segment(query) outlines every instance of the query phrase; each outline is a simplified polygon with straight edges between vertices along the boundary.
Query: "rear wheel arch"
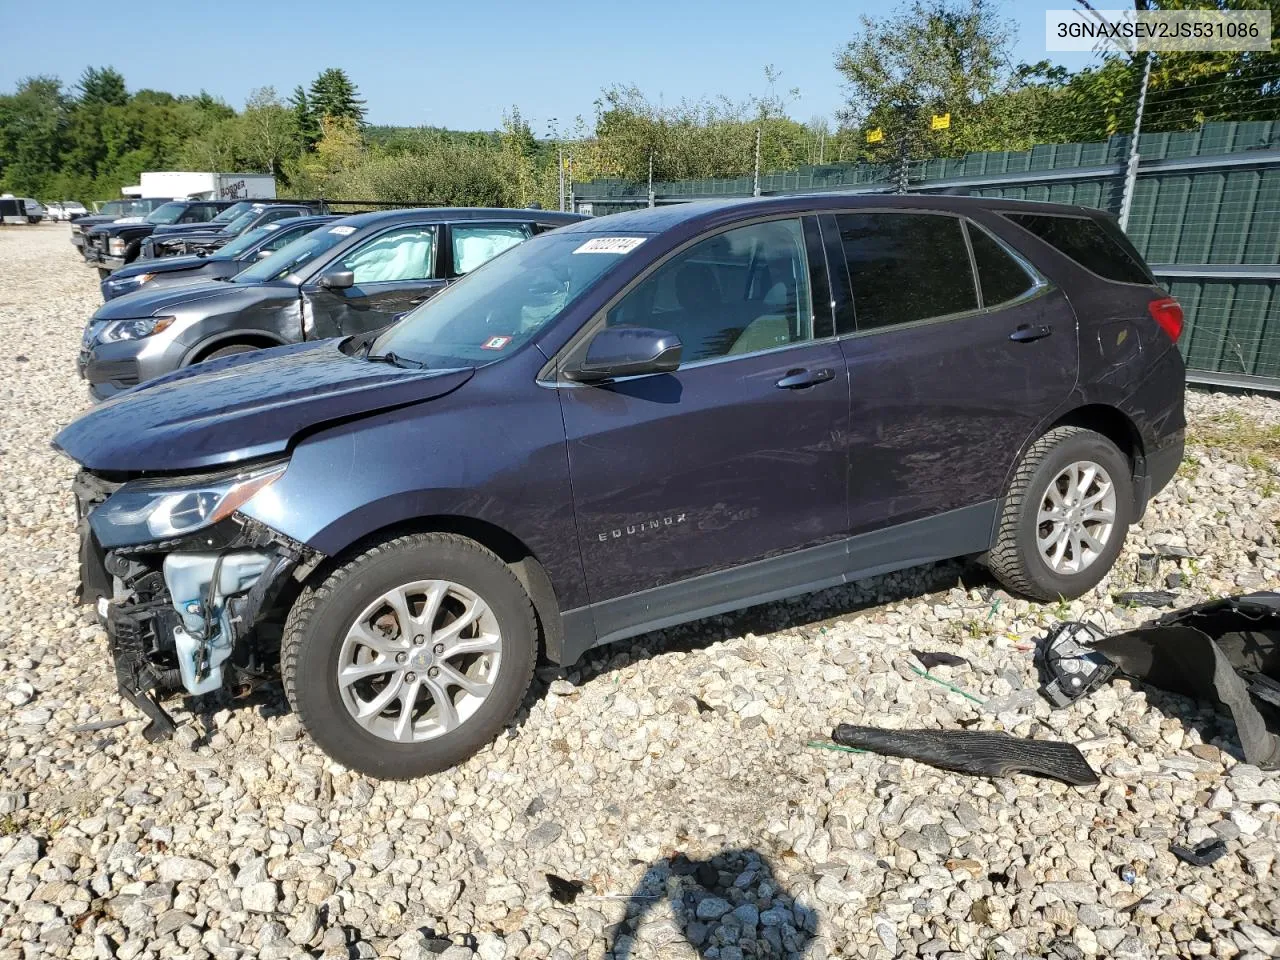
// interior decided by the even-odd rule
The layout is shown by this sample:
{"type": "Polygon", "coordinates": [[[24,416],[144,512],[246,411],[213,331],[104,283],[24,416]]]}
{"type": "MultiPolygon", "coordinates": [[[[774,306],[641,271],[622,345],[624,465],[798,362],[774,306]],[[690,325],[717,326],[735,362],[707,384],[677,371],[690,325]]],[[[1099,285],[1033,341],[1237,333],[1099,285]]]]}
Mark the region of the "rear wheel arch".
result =
{"type": "Polygon", "coordinates": [[[522,540],[496,524],[473,517],[451,514],[435,514],[390,523],[367,532],[333,552],[308,578],[308,582],[322,582],[328,573],[372,546],[408,535],[431,533],[453,534],[472,540],[493,553],[509,567],[533,603],[543,654],[553,662],[559,662],[564,639],[560,605],[550,578],[545,569],[533,552],[522,540]]]}

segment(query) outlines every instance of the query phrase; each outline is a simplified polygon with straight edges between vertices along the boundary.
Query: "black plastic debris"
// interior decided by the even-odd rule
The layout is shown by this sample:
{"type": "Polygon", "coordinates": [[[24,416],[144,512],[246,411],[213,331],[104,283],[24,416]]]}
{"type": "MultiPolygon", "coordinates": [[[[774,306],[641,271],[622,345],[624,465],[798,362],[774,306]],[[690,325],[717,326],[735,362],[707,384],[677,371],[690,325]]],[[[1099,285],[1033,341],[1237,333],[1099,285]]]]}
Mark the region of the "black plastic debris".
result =
{"type": "Polygon", "coordinates": [[[939,666],[955,667],[968,666],[968,661],[964,658],[950,653],[933,651],[923,651],[911,648],[911,652],[928,671],[939,666]]]}
{"type": "Polygon", "coordinates": [[[561,904],[572,904],[585,888],[585,883],[581,881],[565,879],[553,874],[545,874],[552,899],[561,904]]]}
{"type": "Polygon", "coordinates": [[[1131,591],[1114,594],[1113,599],[1116,603],[1137,606],[1143,606],[1156,608],[1172,606],[1178,598],[1176,593],[1166,590],[1155,590],[1151,591],[1131,591]]]}
{"type": "Polygon", "coordinates": [[[1102,655],[1094,651],[1090,645],[1106,635],[1093,624],[1075,621],[1058,624],[1036,647],[1035,661],[1042,683],[1041,694],[1058,709],[1069,705],[1109,678],[1115,671],[1115,667],[1102,655]]]}
{"type": "Polygon", "coordinates": [[[1076,746],[1062,742],[1024,739],[998,732],[917,730],[894,730],[841,724],[833,730],[832,739],[838,744],[886,755],[914,759],[946,770],[983,776],[1001,777],[1020,772],[1059,780],[1072,785],[1092,785],[1100,781],[1076,746]]]}
{"type": "Polygon", "coordinates": [[[1227,853],[1226,843],[1219,837],[1211,840],[1207,840],[1190,849],[1174,844],[1170,844],[1170,852],[1183,861],[1196,867],[1206,867],[1213,864],[1227,853]]]}
{"type": "Polygon", "coordinates": [[[1167,691],[1215,703],[1233,718],[1246,761],[1263,769],[1280,769],[1280,626],[1280,593],[1261,592],[1215,601],[1171,613],[1136,629],[1098,640],[1090,645],[1125,675],[1167,691]]]}

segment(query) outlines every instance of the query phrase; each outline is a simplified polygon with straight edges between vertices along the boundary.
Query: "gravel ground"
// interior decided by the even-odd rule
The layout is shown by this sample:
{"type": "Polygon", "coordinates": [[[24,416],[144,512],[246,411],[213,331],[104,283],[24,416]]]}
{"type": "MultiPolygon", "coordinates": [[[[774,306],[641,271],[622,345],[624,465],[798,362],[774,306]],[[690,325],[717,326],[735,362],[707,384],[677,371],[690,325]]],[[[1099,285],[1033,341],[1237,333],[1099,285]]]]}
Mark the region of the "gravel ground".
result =
{"type": "Polygon", "coordinates": [[[1113,608],[1109,592],[1134,584],[1137,554],[1159,542],[1184,544],[1197,559],[1165,562],[1155,586],[1177,572],[1186,604],[1280,581],[1275,524],[1280,498],[1280,402],[1197,393],[1189,400],[1196,438],[1179,477],[1154,503],[1104,588],[1077,603],[1041,606],[1006,596],[972,565],[943,563],[610,646],[562,680],[545,676],[509,734],[452,773],[410,784],[375,783],[332,764],[304,737],[274,684],[250,704],[190,710],[173,703],[183,725],[175,741],[150,746],[115,692],[102,629],[71,601],[76,578],[69,463],[49,449],[49,437],[87,404],[73,367],[81,324],[98,303],[95,275],[78,264],[63,225],[0,231],[0,505],[0,958],[479,957],[742,958],[756,956],[1128,957],[1277,955],[1280,929],[1280,777],[1242,763],[1230,726],[1192,702],[1117,680],[1069,709],[1052,713],[1035,693],[1029,643],[1056,622],[1096,609],[1112,629],[1151,618],[1154,610],[1113,608]],[[1077,789],[1030,777],[990,780],[950,775],[913,762],[811,748],[839,722],[1000,730],[1079,743],[1103,781],[1077,789]],[[971,665],[936,670],[969,699],[911,673],[909,647],[963,654],[971,665]],[[1207,869],[1178,862],[1168,846],[1219,836],[1230,853],[1207,869]],[[583,884],[571,904],[554,900],[547,874],[583,884]]]}

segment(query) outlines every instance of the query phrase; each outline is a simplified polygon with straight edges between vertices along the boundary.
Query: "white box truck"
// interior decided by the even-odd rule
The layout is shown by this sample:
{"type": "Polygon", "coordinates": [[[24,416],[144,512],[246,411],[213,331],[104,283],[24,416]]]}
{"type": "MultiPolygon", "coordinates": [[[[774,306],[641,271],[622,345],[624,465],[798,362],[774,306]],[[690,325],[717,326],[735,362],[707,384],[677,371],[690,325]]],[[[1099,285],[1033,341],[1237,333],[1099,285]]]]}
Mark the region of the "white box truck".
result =
{"type": "Polygon", "coordinates": [[[168,197],[176,199],[239,200],[244,199],[275,199],[276,185],[273,177],[268,174],[168,171],[142,172],[138,188],[126,188],[126,195],[137,189],[137,197],[168,197]]]}

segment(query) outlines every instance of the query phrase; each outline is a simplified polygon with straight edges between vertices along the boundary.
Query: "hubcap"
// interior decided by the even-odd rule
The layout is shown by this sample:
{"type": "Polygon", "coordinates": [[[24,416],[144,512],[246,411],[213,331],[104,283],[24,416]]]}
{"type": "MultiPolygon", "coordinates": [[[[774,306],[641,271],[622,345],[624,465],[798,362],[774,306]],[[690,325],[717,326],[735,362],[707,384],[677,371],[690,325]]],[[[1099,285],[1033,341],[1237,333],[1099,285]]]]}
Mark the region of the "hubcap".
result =
{"type": "Polygon", "coordinates": [[[471,717],[487,697],[498,674],[503,643],[496,618],[483,598],[464,586],[448,581],[429,580],[410,583],[389,591],[369,604],[350,627],[339,652],[337,682],[343,703],[357,723],[380,738],[400,742],[428,741],[452,731],[471,717]]]}
{"type": "Polygon", "coordinates": [[[1066,466],[1048,486],[1040,504],[1037,521],[1037,544],[1041,557],[1053,571],[1063,574],[1077,574],[1089,567],[1105,549],[1112,535],[1116,514],[1116,495],[1114,485],[1107,471],[1100,465],[1091,461],[1079,461],[1066,466]]]}

